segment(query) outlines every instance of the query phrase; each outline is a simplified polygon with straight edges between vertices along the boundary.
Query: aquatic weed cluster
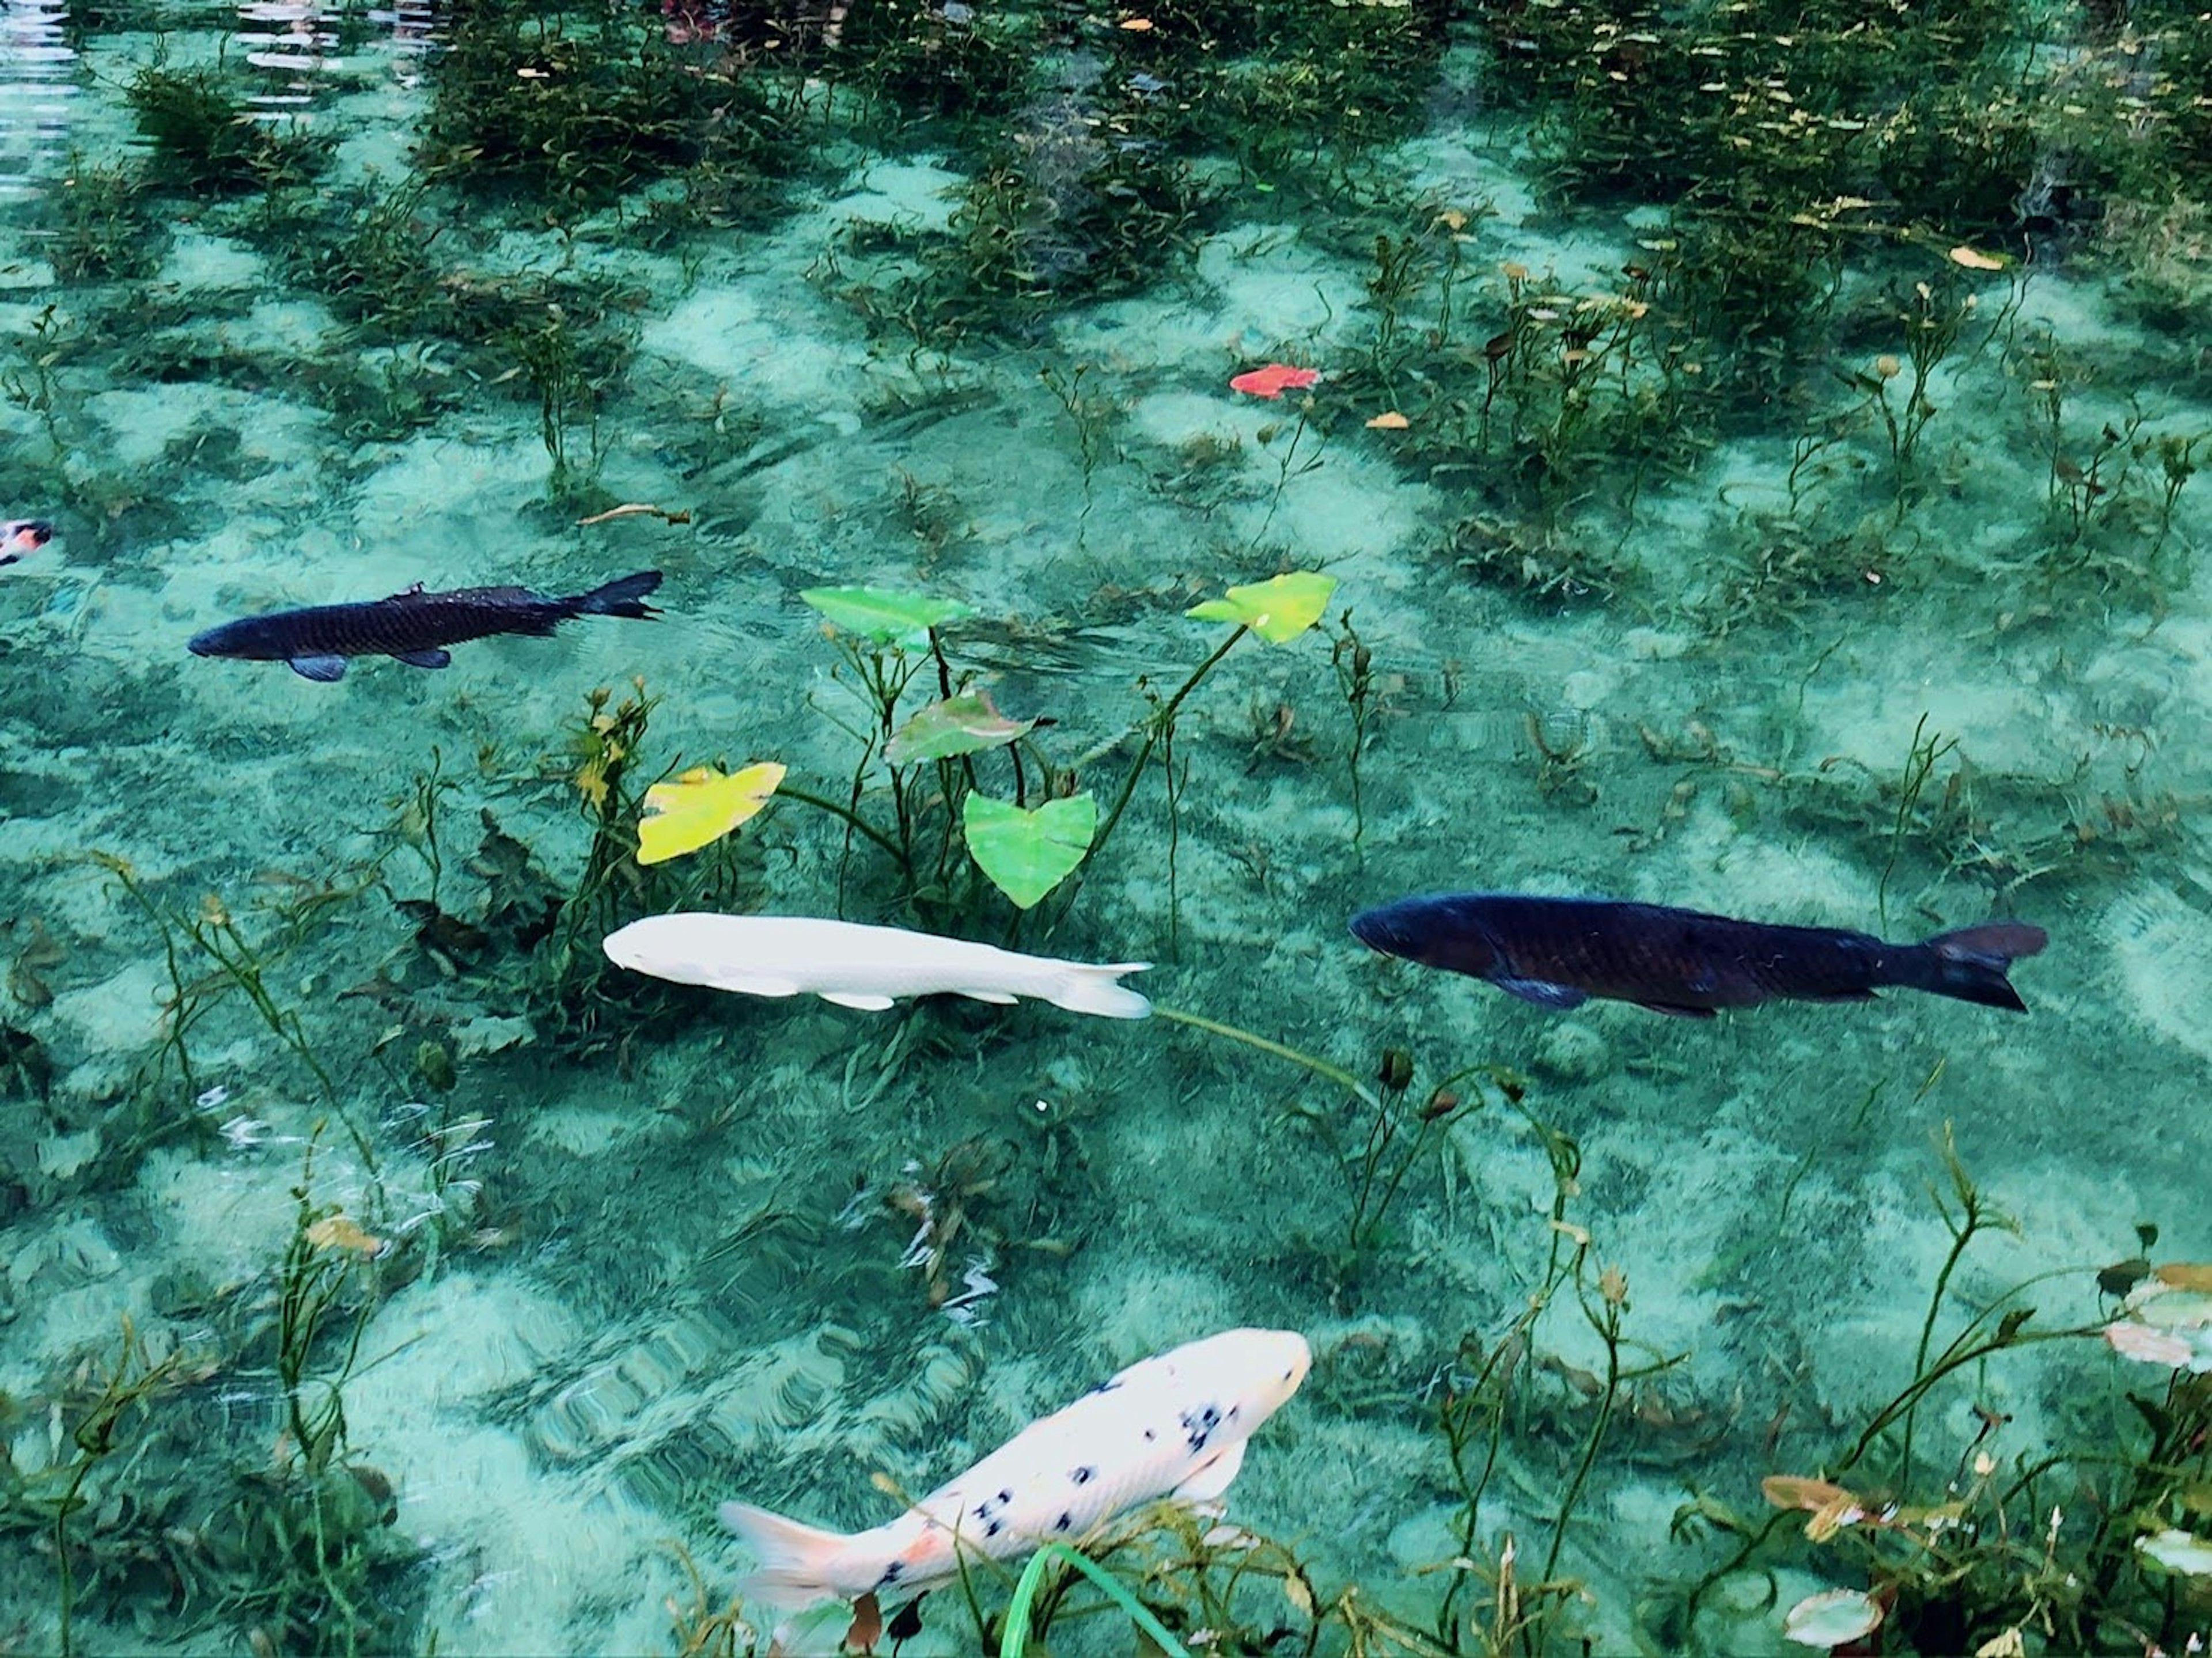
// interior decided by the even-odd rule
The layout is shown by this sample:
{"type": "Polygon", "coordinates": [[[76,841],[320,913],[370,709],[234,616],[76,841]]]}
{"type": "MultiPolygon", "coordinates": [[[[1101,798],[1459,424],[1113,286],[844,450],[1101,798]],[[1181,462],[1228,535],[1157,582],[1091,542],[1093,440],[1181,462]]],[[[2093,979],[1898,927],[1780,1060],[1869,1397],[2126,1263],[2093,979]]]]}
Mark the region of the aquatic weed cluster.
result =
{"type": "MultiPolygon", "coordinates": [[[[755,1638],[706,1540],[727,1493],[869,1519],[867,1476],[933,1479],[951,1434],[981,1444],[1182,1317],[1306,1327],[1321,1359],[1281,1465],[1238,1487],[1282,1543],[1148,1511],[1085,1547],[1171,1637],[1224,1650],[1473,1652],[1771,1641],[1790,1607],[1922,1652],[2178,1647],[2205,1622],[2204,1237],[2185,1204],[2203,1151],[2175,1086],[2202,1014],[2155,1002],[2160,975],[2201,984],[2203,762],[2164,734],[2177,706],[2106,634],[2201,649],[2212,44],[2185,4],[1889,8],[1170,1],[1102,15],[1049,6],[492,3],[306,20],[330,70],[311,94],[167,8],[74,9],[63,28],[127,88],[13,208],[33,273],[9,292],[0,506],[57,517],[72,572],[1,623],[0,809],[9,826],[0,1216],[14,1230],[3,1593],[48,1645],[179,1640],[217,1625],[273,1650],[370,1649],[548,1637],[453,1538],[403,1516],[449,1433],[503,1445],[580,1538],[611,1488],[687,1539],[700,1576],[630,1554],[565,1638],[736,1652],[755,1638]],[[1834,1060],[1837,1011],[1776,1040],[1469,1013],[1340,936],[1352,897],[1460,879],[1471,866],[1589,884],[1703,883],[1722,864],[1911,928],[2008,907],[2078,914],[2127,990],[2065,980],[2081,1048],[2025,1047],[2057,1085],[1935,1016],[1834,1060]],[[1109,959],[1154,951],[1176,1013],[1139,1042],[953,1005],[897,1017],[747,1011],[608,968],[598,940],[624,920],[681,908],[842,913],[1109,959]],[[386,592],[362,543],[471,580],[658,561],[712,636],[520,647],[475,680],[362,676],[341,704],[180,660],[185,621],[264,604],[295,542],[295,598],[386,592]],[[2035,1199],[2048,1249],[2007,1249],[1996,1165],[2014,1108],[2134,1181],[2087,1215],[2035,1199]],[[651,789],[771,760],[789,768],[754,821],[678,859],[640,858],[651,789]],[[1339,586],[1269,649],[1222,595],[1326,567],[1339,586]],[[1991,1108],[1971,1159],[1940,1143],[1929,1220],[1917,1130],[1991,1108]]],[[[929,1603],[927,1637],[1001,1639],[1015,1583],[992,1572],[929,1603]]],[[[1048,1560],[1021,1621],[1073,1642],[1091,1588],[1048,1560]]]]}

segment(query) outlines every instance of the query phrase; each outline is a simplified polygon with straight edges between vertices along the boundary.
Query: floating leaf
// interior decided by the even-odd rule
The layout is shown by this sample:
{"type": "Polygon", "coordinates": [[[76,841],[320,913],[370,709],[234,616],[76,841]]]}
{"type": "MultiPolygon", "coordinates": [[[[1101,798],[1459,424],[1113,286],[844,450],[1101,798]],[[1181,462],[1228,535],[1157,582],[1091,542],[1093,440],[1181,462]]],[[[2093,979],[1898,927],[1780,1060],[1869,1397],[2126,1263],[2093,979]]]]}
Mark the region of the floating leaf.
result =
{"type": "Polygon", "coordinates": [[[2168,1529],[2136,1540],[2135,1546],[2143,1555],[2170,1571],[2193,1576],[2212,1575],[2212,1543],[2179,1529],[2168,1529]]]}
{"type": "Polygon", "coordinates": [[[1186,616],[1197,620],[1229,622],[1248,628],[1271,644],[1281,644],[1310,629],[1324,612],[1337,585],[1336,578],[1314,572],[1297,572],[1276,576],[1265,582],[1228,588],[1224,598],[1203,602],[1186,610],[1186,616]]]}
{"type": "Polygon", "coordinates": [[[1382,412],[1367,420],[1364,424],[1368,429],[1391,430],[1405,430],[1410,427],[1410,419],[1401,412],[1394,410],[1382,412]]]}
{"type": "Polygon", "coordinates": [[[316,1249],[340,1251],[358,1254],[365,1258],[374,1256],[384,1248],[384,1241],[369,1234],[350,1218],[341,1213],[330,1216],[312,1224],[306,1231],[307,1242],[316,1249]]]}
{"type": "Polygon", "coordinates": [[[1818,1593],[1800,1601],[1784,1616],[1784,1637],[1799,1644],[1826,1650],[1861,1639],[1880,1625],[1883,1618],[1882,1606],[1861,1590],[1842,1589],[1818,1593]]]}
{"type": "Polygon", "coordinates": [[[1984,271],[1994,271],[2004,269],[2006,261],[2001,258],[1984,253],[1968,246],[1958,246],[1949,250],[1948,256],[1952,262],[1966,269],[1984,271]]]}
{"type": "Polygon", "coordinates": [[[1318,370],[1272,362],[1258,369],[1245,372],[1232,377],[1229,383],[1232,390],[1267,399],[1279,399],[1286,390],[1306,390],[1316,384],[1321,377],[1318,370]]]}
{"type": "Polygon", "coordinates": [[[890,763],[901,766],[969,754],[1010,744],[1030,730],[1036,721],[1009,720],[999,713],[985,691],[971,689],[923,708],[886,742],[883,753],[890,763]]]}
{"type": "Polygon", "coordinates": [[[966,842],[972,859],[991,881],[1020,909],[1031,908],[1080,865],[1097,829],[1097,803],[1088,792],[1073,797],[1054,800],[1031,811],[972,793],[965,798],[963,817],[966,842]]]}
{"type": "Polygon", "coordinates": [[[835,625],[880,644],[916,648],[926,646],[930,630],[973,615],[972,607],[954,600],[858,586],[806,589],[799,596],[835,625]]]}
{"type": "Polygon", "coordinates": [[[696,768],[683,774],[675,782],[654,785],[646,792],[644,805],[650,816],[640,821],[638,862],[650,865],[692,853],[725,836],[757,812],[781,784],[787,768],[776,762],[763,762],[726,775],[708,767],[696,768]]]}
{"type": "Polygon", "coordinates": [[[2154,1275],[2160,1282],[2178,1289],[2201,1291],[2212,1291],[2212,1264],[2173,1262],[2159,1265],[2154,1270],[2154,1275]]]}

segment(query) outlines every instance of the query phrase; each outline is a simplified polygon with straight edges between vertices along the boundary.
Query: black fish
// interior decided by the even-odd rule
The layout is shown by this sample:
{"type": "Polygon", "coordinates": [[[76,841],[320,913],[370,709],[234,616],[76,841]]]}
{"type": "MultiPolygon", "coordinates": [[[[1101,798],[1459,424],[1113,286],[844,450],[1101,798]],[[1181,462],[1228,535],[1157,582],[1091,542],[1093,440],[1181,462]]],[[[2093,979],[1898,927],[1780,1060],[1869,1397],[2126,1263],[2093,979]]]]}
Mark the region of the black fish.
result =
{"type": "Polygon", "coordinates": [[[622,578],[583,594],[550,598],[519,586],[484,586],[428,593],[420,585],[380,600],[292,609],[240,618],[200,633],[188,642],[195,655],[287,662],[295,671],[312,680],[331,682],[343,677],[347,657],[381,653],[423,669],[442,669],[451,662],[446,646],[496,635],[552,635],[560,622],[584,614],[648,619],[659,612],[642,602],[663,580],[660,571],[647,570],[622,578]]]}
{"type": "Polygon", "coordinates": [[[53,527],[50,522],[38,519],[0,521],[0,568],[15,563],[23,556],[46,545],[52,537],[53,527]]]}
{"type": "Polygon", "coordinates": [[[1548,1008],[1572,1009],[1593,996],[1624,1000],[1673,1015],[1709,1018],[1720,1007],[1750,1006],[1774,998],[1838,1002],[1869,1000],[1880,987],[1899,986],[2021,1012],[2027,1008],[2005,975],[2012,960],[2043,950],[2048,934],[2033,925],[1998,920],[1947,932],[1917,944],[1893,944],[1856,931],[1759,923],[1668,907],[1618,901],[1461,892],[1410,897],[1359,913],[1349,924],[1353,935],[1382,953],[1480,978],[1527,1000],[1548,1008]]]}

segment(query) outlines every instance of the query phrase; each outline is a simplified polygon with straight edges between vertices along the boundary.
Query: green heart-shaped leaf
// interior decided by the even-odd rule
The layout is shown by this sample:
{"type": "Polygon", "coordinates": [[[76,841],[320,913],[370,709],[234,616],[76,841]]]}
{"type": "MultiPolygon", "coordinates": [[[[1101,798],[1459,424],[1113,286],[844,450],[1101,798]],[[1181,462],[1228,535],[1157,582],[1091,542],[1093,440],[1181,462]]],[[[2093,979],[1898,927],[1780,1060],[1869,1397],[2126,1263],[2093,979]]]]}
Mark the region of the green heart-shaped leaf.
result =
{"type": "Polygon", "coordinates": [[[901,766],[961,756],[1006,745],[1030,731],[1034,720],[1013,720],[1000,714],[982,690],[968,690],[923,708],[884,744],[884,756],[890,764],[901,766]]]}
{"type": "Polygon", "coordinates": [[[1096,834],[1097,813],[1095,798],[1089,793],[1052,801],[1031,811],[972,793],[965,798],[963,816],[966,842],[972,859],[991,881],[1020,909],[1031,908],[1081,865],[1096,834]]]}
{"type": "Polygon", "coordinates": [[[1224,598],[1203,602],[1185,612],[1192,619],[1226,622],[1246,627],[1271,644],[1281,644],[1312,628],[1325,611],[1337,584],[1336,579],[1316,572],[1297,572],[1279,575],[1265,582],[1228,588],[1224,598]]]}
{"type": "Polygon", "coordinates": [[[879,644],[917,649],[926,644],[931,629],[973,615],[972,608],[957,601],[921,595],[902,594],[863,586],[805,589],[799,596],[835,625],[879,644]]]}

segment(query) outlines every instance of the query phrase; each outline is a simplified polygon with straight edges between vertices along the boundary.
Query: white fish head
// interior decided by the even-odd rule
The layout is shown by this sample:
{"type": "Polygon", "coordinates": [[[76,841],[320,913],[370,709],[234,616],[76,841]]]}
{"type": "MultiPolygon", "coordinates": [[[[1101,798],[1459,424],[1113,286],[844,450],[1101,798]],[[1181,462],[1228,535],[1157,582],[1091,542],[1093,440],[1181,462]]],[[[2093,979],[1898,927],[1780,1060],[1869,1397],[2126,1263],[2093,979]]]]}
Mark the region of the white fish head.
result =
{"type": "Polygon", "coordinates": [[[730,950],[720,924],[729,919],[717,915],[678,914],[644,918],[619,928],[603,940],[604,952],[616,965],[673,982],[713,987],[728,976],[730,950]]]}
{"type": "Polygon", "coordinates": [[[1294,1395],[1310,1371],[1313,1358],[1308,1341],[1296,1331],[1246,1327],[1220,1333],[1163,1356],[1174,1363],[1179,1382],[1202,1394],[1237,1400],[1242,1407],[1238,1416],[1249,1433],[1294,1395]]]}

